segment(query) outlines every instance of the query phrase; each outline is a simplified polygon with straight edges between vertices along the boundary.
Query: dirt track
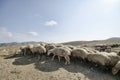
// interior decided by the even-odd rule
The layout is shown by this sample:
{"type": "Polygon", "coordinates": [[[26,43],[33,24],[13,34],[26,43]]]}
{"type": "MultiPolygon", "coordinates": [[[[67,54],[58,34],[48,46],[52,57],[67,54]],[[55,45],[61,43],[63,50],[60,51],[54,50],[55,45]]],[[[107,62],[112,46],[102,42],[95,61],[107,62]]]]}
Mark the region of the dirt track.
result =
{"type": "Polygon", "coordinates": [[[65,60],[63,58],[60,63],[58,61],[56,57],[54,61],[51,61],[51,57],[49,57],[43,56],[41,60],[39,62],[35,57],[27,56],[17,57],[5,59],[6,55],[5,53],[0,53],[0,80],[120,80],[120,74],[113,76],[110,71],[105,71],[95,67],[89,63],[81,63],[80,60],[73,60],[70,65],[64,65],[65,60]]]}

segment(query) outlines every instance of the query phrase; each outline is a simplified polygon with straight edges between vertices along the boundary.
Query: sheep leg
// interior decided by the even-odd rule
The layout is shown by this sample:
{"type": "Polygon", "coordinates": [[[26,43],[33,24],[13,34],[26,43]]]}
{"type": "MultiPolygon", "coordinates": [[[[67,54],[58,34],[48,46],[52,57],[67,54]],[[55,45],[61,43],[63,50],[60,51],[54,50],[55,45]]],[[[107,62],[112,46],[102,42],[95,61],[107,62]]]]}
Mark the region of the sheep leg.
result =
{"type": "Polygon", "coordinates": [[[67,61],[69,65],[70,64],[70,60],[69,56],[65,56],[67,57],[67,61]]]}
{"type": "Polygon", "coordinates": [[[66,61],[65,65],[70,64],[70,60],[69,62],[70,58],[67,56],[64,57],[66,61]]]}
{"type": "Polygon", "coordinates": [[[42,57],[39,53],[38,58],[38,60],[41,60],[41,56],[42,57]]]}
{"type": "Polygon", "coordinates": [[[53,55],[52,60],[53,61],[55,56],[56,55],[53,55]]]}
{"type": "Polygon", "coordinates": [[[23,50],[23,56],[25,56],[25,50],[23,50]]]}
{"type": "Polygon", "coordinates": [[[64,57],[66,61],[65,64],[66,66],[67,64],[67,57],[64,57]]]}
{"type": "Polygon", "coordinates": [[[58,59],[60,63],[60,56],[58,56],[58,59]]]}
{"type": "Polygon", "coordinates": [[[23,51],[19,53],[21,54],[19,55],[24,56],[23,53],[23,51]]]}
{"type": "Polygon", "coordinates": [[[67,64],[67,59],[68,58],[64,57],[66,61],[65,64],[66,66],[67,64]]]}
{"type": "Polygon", "coordinates": [[[24,51],[22,49],[22,56],[24,56],[24,51]]]}

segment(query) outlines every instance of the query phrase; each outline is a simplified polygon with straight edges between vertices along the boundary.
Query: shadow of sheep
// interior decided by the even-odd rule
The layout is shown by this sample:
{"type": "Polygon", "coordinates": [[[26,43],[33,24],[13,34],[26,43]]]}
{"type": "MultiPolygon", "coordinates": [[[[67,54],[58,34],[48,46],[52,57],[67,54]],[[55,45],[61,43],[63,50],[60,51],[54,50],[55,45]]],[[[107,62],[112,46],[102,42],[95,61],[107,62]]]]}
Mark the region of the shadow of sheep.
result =
{"type": "Polygon", "coordinates": [[[52,62],[50,57],[47,57],[46,61],[45,59],[40,60],[40,61],[35,63],[35,68],[41,71],[46,72],[50,72],[58,70],[61,66],[62,68],[62,63],[59,63],[57,59],[55,58],[54,62],[53,60],[52,62]]]}
{"type": "Polygon", "coordinates": [[[26,65],[34,63],[37,61],[35,58],[31,58],[31,56],[24,56],[22,57],[16,58],[14,62],[11,64],[16,65],[26,65]]]}
{"type": "MultiPolygon", "coordinates": [[[[51,61],[52,57],[52,54],[51,56],[43,55],[41,59],[42,60],[38,60],[36,55],[36,57],[34,57],[31,55],[25,55],[27,56],[22,56],[16,57],[14,62],[11,64],[16,65],[25,65],[32,64],[32,62],[35,66],[35,69],[39,70],[43,72],[51,72],[59,70],[61,68],[62,68],[68,71],[68,72],[75,73],[81,73],[85,75],[87,77],[92,80],[94,80],[94,77],[90,77],[94,75],[98,77],[99,77],[99,74],[105,74],[109,75],[113,77],[117,80],[120,80],[120,74],[114,75],[116,76],[112,75],[111,70],[106,71],[105,69],[105,71],[100,69],[102,68],[99,66],[95,67],[97,66],[93,66],[96,64],[86,61],[87,62],[82,62],[80,61],[82,60],[78,59],[71,58],[71,64],[67,65],[63,64],[65,63],[65,59],[63,58],[61,58],[61,62],[59,62],[57,57],[55,57],[54,61],[51,61]]],[[[97,79],[100,80],[102,79],[97,79]]]]}

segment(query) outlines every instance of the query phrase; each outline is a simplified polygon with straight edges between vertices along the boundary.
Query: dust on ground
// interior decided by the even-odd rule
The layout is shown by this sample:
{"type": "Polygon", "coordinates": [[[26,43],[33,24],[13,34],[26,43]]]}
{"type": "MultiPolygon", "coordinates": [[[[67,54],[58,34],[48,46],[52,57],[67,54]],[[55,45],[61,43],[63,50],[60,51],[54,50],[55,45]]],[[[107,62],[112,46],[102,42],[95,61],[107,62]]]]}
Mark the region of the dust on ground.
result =
{"type": "Polygon", "coordinates": [[[60,64],[59,62],[57,58],[57,56],[54,61],[51,61],[51,56],[42,56],[41,60],[39,60],[35,57],[28,55],[30,56],[19,56],[8,58],[6,58],[8,55],[13,54],[15,50],[19,48],[20,47],[15,46],[13,47],[0,47],[0,80],[120,80],[120,74],[114,75],[116,76],[112,75],[112,74],[110,70],[104,70],[97,67],[88,62],[86,62],[84,63],[77,59],[71,59],[71,64],[69,65],[64,65],[65,62],[64,58],[62,58],[60,64]]]}

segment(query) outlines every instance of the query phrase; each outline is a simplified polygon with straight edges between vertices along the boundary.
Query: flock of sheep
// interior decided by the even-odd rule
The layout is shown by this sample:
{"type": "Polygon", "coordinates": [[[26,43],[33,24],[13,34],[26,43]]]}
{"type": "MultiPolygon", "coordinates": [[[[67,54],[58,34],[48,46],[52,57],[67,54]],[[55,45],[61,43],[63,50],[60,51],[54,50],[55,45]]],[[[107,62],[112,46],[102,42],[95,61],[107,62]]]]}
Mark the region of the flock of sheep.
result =
{"type": "Polygon", "coordinates": [[[54,44],[41,43],[39,44],[34,45],[32,44],[25,46],[21,46],[19,51],[18,49],[18,53],[19,53],[23,55],[27,55],[31,54],[35,56],[36,54],[38,57],[38,59],[41,59],[41,57],[43,54],[47,54],[48,55],[53,54],[52,60],[54,60],[54,57],[57,56],[60,63],[60,58],[63,57],[64,57],[66,61],[65,64],[67,64],[65,65],[70,64],[70,56],[74,58],[79,58],[83,60],[83,61],[87,61],[86,60],[92,63],[98,64],[104,66],[110,66],[112,67],[112,71],[113,75],[117,74],[119,72],[120,68],[120,56],[118,55],[116,54],[118,53],[113,52],[107,53],[109,52],[100,52],[94,49],[86,47],[77,47],[69,45],[58,44],[54,44]]]}

